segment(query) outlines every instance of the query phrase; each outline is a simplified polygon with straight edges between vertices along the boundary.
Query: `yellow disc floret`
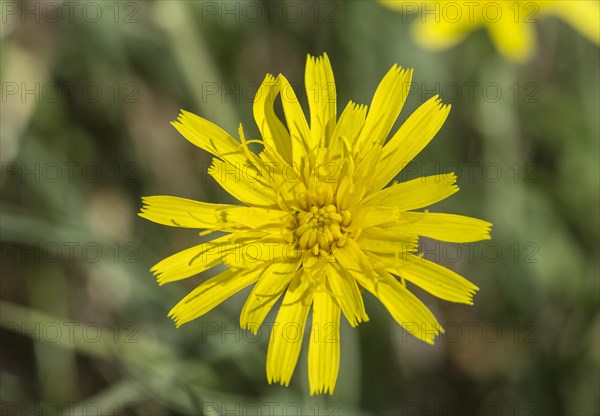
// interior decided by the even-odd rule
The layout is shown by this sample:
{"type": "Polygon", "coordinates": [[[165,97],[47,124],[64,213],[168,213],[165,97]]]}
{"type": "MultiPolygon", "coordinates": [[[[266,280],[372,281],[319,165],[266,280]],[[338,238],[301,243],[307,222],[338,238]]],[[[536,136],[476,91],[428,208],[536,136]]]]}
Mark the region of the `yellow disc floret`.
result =
{"type": "Polygon", "coordinates": [[[331,254],[333,248],[342,247],[345,243],[347,238],[345,227],[349,226],[351,222],[351,216],[349,210],[339,210],[334,204],[322,205],[312,205],[306,210],[300,211],[296,213],[295,229],[293,233],[298,246],[302,249],[311,251],[316,257],[323,251],[327,254],[331,254]]]}

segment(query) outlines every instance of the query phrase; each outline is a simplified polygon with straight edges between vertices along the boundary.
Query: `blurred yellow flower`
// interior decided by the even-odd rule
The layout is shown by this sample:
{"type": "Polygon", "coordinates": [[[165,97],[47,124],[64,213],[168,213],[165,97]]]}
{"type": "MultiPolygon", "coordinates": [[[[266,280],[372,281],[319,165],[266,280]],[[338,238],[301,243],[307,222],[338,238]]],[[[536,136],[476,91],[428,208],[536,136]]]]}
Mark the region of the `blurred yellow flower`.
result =
{"type": "Polygon", "coordinates": [[[393,66],[377,88],[369,110],[350,101],[338,120],[336,116],[336,91],[332,69],[327,55],[307,59],[305,78],[310,114],[310,125],[286,77],[267,75],[257,92],[253,111],[262,139],[246,140],[240,125],[240,143],[216,125],[184,110],[173,124],[186,139],[215,156],[209,173],[222,187],[244,205],[213,204],[169,196],[144,197],[140,216],[163,225],[202,229],[201,236],[220,231],[223,235],[168,257],[151,268],[161,286],[224,265],[226,269],[197,287],[169,312],[178,327],[202,315],[242,289],[256,282],[241,312],[240,325],[255,333],[277,300],[284,295],[270,337],[266,366],[268,381],[288,385],[297,363],[308,315],[312,307],[308,360],[310,394],[334,391],[340,360],[340,317],[342,312],[351,327],[368,320],[361,293],[364,288],[378,298],[400,325],[421,340],[431,344],[442,329],[429,309],[407,289],[406,280],[447,301],[470,304],[477,287],[457,274],[417,254],[419,236],[459,243],[489,239],[491,223],[459,215],[413,211],[444,199],[458,191],[455,174],[442,174],[419,178],[384,188],[432,139],[444,123],[450,109],[435,96],[419,107],[385,143],[408,95],[412,71],[393,66]],[[274,112],[275,98],[280,96],[287,129],[274,112]],[[252,151],[249,144],[260,144],[260,154],[252,151]]]}
{"type": "Polygon", "coordinates": [[[551,0],[535,1],[515,0],[445,1],[423,0],[417,1],[395,0],[380,0],[384,5],[407,14],[413,14],[420,10],[420,16],[416,19],[413,29],[416,39],[422,46],[434,49],[443,49],[451,47],[462,41],[472,31],[481,27],[485,28],[499,51],[506,57],[514,61],[525,61],[531,56],[535,47],[535,33],[533,24],[538,22],[538,18],[550,15],[555,15],[566,21],[595,44],[600,44],[600,3],[596,0],[551,0]]]}

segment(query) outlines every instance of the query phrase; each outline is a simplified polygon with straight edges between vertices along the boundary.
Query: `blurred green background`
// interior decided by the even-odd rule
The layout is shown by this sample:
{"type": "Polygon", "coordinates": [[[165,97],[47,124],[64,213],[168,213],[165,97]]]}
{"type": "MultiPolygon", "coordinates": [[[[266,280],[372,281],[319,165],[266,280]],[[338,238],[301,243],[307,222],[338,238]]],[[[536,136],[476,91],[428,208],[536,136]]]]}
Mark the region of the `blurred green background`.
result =
{"type": "Polygon", "coordinates": [[[454,49],[435,53],[420,49],[410,35],[410,23],[417,16],[403,16],[369,1],[202,2],[198,1],[2,2],[1,38],[1,295],[0,397],[3,415],[37,414],[184,415],[189,414],[306,415],[592,415],[600,413],[599,216],[599,49],[558,19],[545,19],[536,26],[539,43],[534,59],[523,65],[511,64],[498,55],[485,32],[479,30],[454,49]],[[466,276],[481,288],[472,307],[442,302],[414,288],[447,330],[433,347],[407,336],[374,298],[364,295],[371,321],[353,329],[343,322],[341,367],[334,396],[309,396],[305,348],[289,388],[267,384],[265,371],[268,325],[256,336],[239,329],[238,318],[247,289],[203,317],[177,330],[166,315],[171,307],[206,276],[158,287],[148,269],[162,258],[200,241],[196,231],[159,226],[136,217],[142,195],[166,194],[213,202],[233,202],[207,174],[210,155],[188,143],[169,124],[183,107],[223,127],[235,137],[240,120],[249,138],[259,134],[252,117],[252,98],[265,73],[285,73],[305,105],[304,74],[305,56],[328,52],[338,87],[338,114],[349,99],[368,105],[381,78],[394,63],[414,69],[414,84],[398,124],[436,92],[453,105],[449,119],[430,146],[398,176],[399,180],[455,170],[461,192],[431,209],[485,218],[494,224],[492,241],[459,246],[423,240],[425,255],[466,276]]]}

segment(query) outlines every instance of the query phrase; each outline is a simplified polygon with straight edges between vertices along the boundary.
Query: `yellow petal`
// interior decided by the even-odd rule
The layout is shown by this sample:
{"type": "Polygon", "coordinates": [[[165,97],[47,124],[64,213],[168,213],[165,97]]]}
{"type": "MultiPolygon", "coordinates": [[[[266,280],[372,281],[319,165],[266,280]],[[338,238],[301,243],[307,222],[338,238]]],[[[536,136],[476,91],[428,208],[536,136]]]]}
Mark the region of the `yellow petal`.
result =
{"type": "Polygon", "coordinates": [[[209,170],[209,174],[217,181],[222,188],[238,200],[246,204],[267,207],[276,207],[276,194],[270,186],[266,186],[262,179],[262,175],[250,164],[239,165],[235,166],[217,159],[213,159],[212,164],[209,170]]]}
{"type": "Polygon", "coordinates": [[[288,214],[279,210],[251,207],[246,207],[231,205],[206,203],[183,198],[168,196],[151,196],[142,198],[143,204],[139,216],[160,224],[178,227],[212,229],[227,231],[242,229],[262,229],[278,231],[283,221],[287,218],[288,214]]]}
{"type": "Polygon", "coordinates": [[[406,254],[402,257],[397,259],[396,264],[392,267],[388,268],[389,271],[400,276],[404,279],[411,282],[437,297],[448,301],[469,304],[473,304],[473,295],[479,288],[463,277],[452,271],[436,263],[427,260],[421,257],[410,254],[406,254]]]}
{"type": "Polygon", "coordinates": [[[187,278],[209,269],[221,263],[223,255],[232,248],[231,235],[227,235],[181,251],[164,259],[153,266],[150,270],[156,277],[159,285],[187,278]]]}
{"type": "Polygon", "coordinates": [[[315,394],[326,393],[333,394],[339,369],[340,353],[340,309],[326,291],[319,291],[314,294],[311,331],[308,355],[308,371],[310,390],[311,395],[315,394]]]}
{"type": "Polygon", "coordinates": [[[385,141],[397,118],[408,95],[412,76],[412,70],[407,70],[394,65],[383,78],[376,91],[372,100],[366,120],[357,142],[357,147],[362,150],[367,151],[374,145],[382,145],[385,141]]]}
{"type": "Polygon", "coordinates": [[[247,163],[247,159],[240,148],[240,143],[219,127],[205,119],[182,109],[177,121],[171,123],[187,140],[204,150],[234,166],[243,166],[247,163]]]}
{"type": "Polygon", "coordinates": [[[365,310],[363,299],[357,284],[353,276],[337,263],[328,263],[325,268],[328,284],[337,302],[351,326],[355,327],[362,322],[367,322],[369,319],[365,310]]]}
{"type": "Polygon", "coordinates": [[[371,291],[382,303],[390,313],[395,320],[410,333],[426,343],[433,344],[436,336],[444,331],[430,310],[414,295],[396,279],[388,274],[382,274],[380,279],[376,285],[371,291]]]}
{"type": "Polygon", "coordinates": [[[349,238],[344,246],[333,251],[335,257],[343,268],[355,278],[360,285],[368,289],[372,290],[378,278],[371,265],[368,259],[354,240],[349,238]]]}
{"type": "Polygon", "coordinates": [[[308,100],[310,112],[310,129],[311,135],[309,148],[316,148],[321,142],[324,145],[328,144],[334,130],[336,122],[336,88],[332,68],[328,57],[325,52],[322,57],[315,57],[307,56],[305,75],[305,84],[308,100]]]}
{"type": "Polygon", "coordinates": [[[360,230],[375,226],[394,222],[398,220],[399,209],[392,207],[388,207],[368,205],[358,205],[349,209],[352,216],[352,223],[347,228],[348,230],[356,233],[360,230]]]}
{"type": "Polygon", "coordinates": [[[274,108],[275,99],[280,92],[280,84],[271,74],[267,74],[256,94],[253,107],[254,117],[266,147],[273,151],[277,151],[288,164],[292,162],[292,152],[290,136],[287,130],[275,113],[274,108]]]}
{"type": "MultiPolygon", "coordinates": [[[[225,230],[232,225],[220,222],[217,210],[217,204],[210,204],[178,197],[164,196],[150,196],[142,198],[143,205],[138,215],[141,217],[157,223],[176,227],[208,229],[214,228],[219,224],[219,230],[225,230]]],[[[220,207],[227,207],[225,204],[220,207]]]]}
{"type": "Polygon", "coordinates": [[[380,161],[382,157],[382,146],[373,146],[367,151],[362,152],[362,158],[358,164],[354,173],[354,182],[356,185],[357,189],[364,190],[366,191],[360,195],[360,199],[357,199],[356,202],[362,202],[363,198],[367,191],[371,186],[373,173],[376,171],[380,164],[380,161]]]}
{"type": "Polygon", "coordinates": [[[379,167],[371,182],[371,193],[380,189],[388,183],[430,142],[445,122],[450,109],[450,105],[443,105],[437,95],[436,95],[423,104],[404,122],[400,128],[383,148],[383,155],[380,161],[379,167]]]}
{"type": "Polygon", "coordinates": [[[394,278],[387,273],[375,274],[368,260],[364,254],[352,239],[348,239],[347,243],[334,253],[341,266],[351,273],[362,286],[378,298],[388,310],[395,320],[409,332],[418,338],[428,343],[433,343],[435,336],[443,330],[427,307],[394,278]]]}
{"type": "Polygon", "coordinates": [[[234,294],[256,281],[260,276],[264,269],[258,269],[250,271],[244,270],[229,269],[201,284],[186,296],[169,312],[169,316],[173,319],[178,327],[206,313],[234,294]]]}
{"type": "MultiPolygon", "coordinates": [[[[481,18],[481,13],[476,12],[472,14],[473,19],[469,19],[469,10],[462,10],[462,17],[467,17],[456,21],[451,21],[444,19],[436,19],[432,16],[417,17],[412,27],[412,33],[418,44],[424,48],[434,50],[441,50],[453,47],[465,39],[473,30],[482,25],[481,18]]],[[[443,4],[438,2],[438,5],[443,4]]]]}
{"type": "MultiPolygon", "coordinates": [[[[343,155],[343,151],[344,147],[355,152],[356,140],[365,122],[367,111],[367,106],[356,104],[350,101],[342,113],[333,133],[332,136],[329,149],[330,160],[334,160],[343,155]]],[[[341,166],[338,166],[337,172],[341,171],[341,166]]]]}
{"type": "Polygon", "coordinates": [[[519,62],[523,62],[531,57],[535,44],[535,31],[532,23],[524,23],[515,19],[514,12],[505,7],[499,10],[502,10],[502,15],[498,21],[485,23],[487,28],[494,43],[500,52],[506,57],[511,60],[519,62]]]}
{"type": "Polygon", "coordinates": [[[267,235],[259,239],[241,244],[237,244],[234,249],[227,251],[222,257],[221,261],[231,267],[238,268],[244,268],[265,267],[264,263],[281,262],[295,262],[301,259],[302,253],[295,245],[284,240],[281,236],[273,235],[267,235]]]}
{"type": "Polygon", "coordinates": [[[212,163],[209,173],[223,188],[237,199],[248,204],[262,206],[275,206],[275,195],[268,182],[262,176],[256,165],[259,159],[254,156],[249,160],[248,155],[252,156],[249,152],[245,152],[241,144],[219,127],[196,115],[183,110],[177,120],[171,123],[186,139],[217,157],[212,163]]]}
{"type": "Polygon", "coordinates": [[[404,211],[426,207],[447,198],[460,189],[455,185],[457,176],[453,173],[448,174],[441,174],[418,178],[404,182],[395,184],[377,192],[366,198],[363,202],[365,204],[374,204],[388,207],[392,206],[404,211]]]}
{"type": "Polygon", "coordinates": [[[584,0],[553,0],[544,2],[540,7],[540,14],[552,14],[561,18],[567,22],[584,36],[597,45],[600,45],[600,21],[599,17],[600,11],[600,3],[596,1],[584,0]]]}
{"type": "Polygon", "coordinates": [[[283,385],[288,386],[296,366],[302,343],[307,316],[313,297],[313,292],[306,283],[302,284],[302,276],[293,279],[284,297],[271,333],[267,354],[266,366],[267,378],[270,383],[278,382],[283,385]]]}
{"type": "Polygon", "coordinates": [[[287,126],[289,130],[291,138],[293,155],[292,156],[294,165],[299,168],[303,167],[304,160],[307,153],[310,149],[311,140],[310,131],[303,111],[292,87],[286,78],[281,73],[278,77],[281,91],[281,99],[287,126]]]}
{"type": "Polygon", "coordinates": [[[432,238],[437,240],[458,243],[466,243],[490,239],[491,223],[478,219],[470,217],[452,214],[421,212],[404,212],[400,214],[399,223],[392,228],[396,230],[407,233],[413,233],[422,236],[432,238]]]}
{"type": "Polygon", "coordinates": [[[275,230],[279,231],[282,225],[289,216],[287,212],[277,209],[271,209],[256,207],[251,207],[237,206],[222,211],[221,214],[225,220],[254,230],[254,231],[275,230]]]}
{"type": "Polygon", "coordinates": [[[282,262],[276,262],[267,267],[267,268],[252,290],[245,303],[240,316],[240,327],[249,329],[256,334],[259,327],[275,303],[286,288],[300,266],[299,262],[288,263],[282,262]]]}
{"type": "Polygon", "coordinates": [[[418,236],[414,234],[404,233],[395,229],[391,229],[376,227],[364,229],[356,239],[356,242],[363,251],[379,253],[392,253],[402,255],[405,253],[418,250],[418,236]]]}

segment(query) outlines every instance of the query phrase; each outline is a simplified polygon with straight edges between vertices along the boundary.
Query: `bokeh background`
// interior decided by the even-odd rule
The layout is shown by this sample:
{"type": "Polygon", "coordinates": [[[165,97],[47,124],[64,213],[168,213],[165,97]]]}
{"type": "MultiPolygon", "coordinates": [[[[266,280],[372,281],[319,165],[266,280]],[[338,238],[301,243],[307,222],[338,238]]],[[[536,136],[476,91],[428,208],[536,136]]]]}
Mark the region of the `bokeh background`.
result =
{"type": "Polygon", "coordinates": [[[3,415],[37,414],[102,415],[297,415],[592,415],[600,413],[599,216],[599,48],[561,21],[550,17],[535,25],[539,43],[533,58],[524,64],[510,63],[498,54],[484,31],[477,31],[454,49],[435,53],[418,48],[409,28],[418,15],[401,15],[370,1],[199,2],[195,1],[2,2],[1,45],[1,295],[0,396],[3,415]],[[137,217],[141,196],[167,194],[213,202],[233,202],[207,174],[210,155],[187,142],[169,125],[181,107],[205,117],[235,135],[242,121],[248,138],[259,134],[252,118],[252,98],[265,73],[285,73],[305,105],[303,77],[306,54],[329,53],[337,82],[339,113],[349,99],[368,105],[380,79],[394,63],[414,69],[414,84],[398,123],[436,92],[453,105],[449,119],[434,141],[398,176],[399,180],[455,170],[462,191],[431,209],[485,218],[494,224],[492,241],[459,246],[423,240],[425,255],[468,277],[481,288],[473,306],[445,303],[413,288],[447,328],[433,347],[408,336],[373,297],[364,295],[371,321],[353,329],[343,322],[341,368],[334,396],[309,396],[305,348],[289,388],[268,384],[264,371],[269,325],[256,336],[239,329],[238,318],[247,289],[203,317],[177,330],[167,316],[168,310],[206,275],[159,287],[148,269],[162,258],[200,241],[196,231],[163,227],[137,217]]]}

